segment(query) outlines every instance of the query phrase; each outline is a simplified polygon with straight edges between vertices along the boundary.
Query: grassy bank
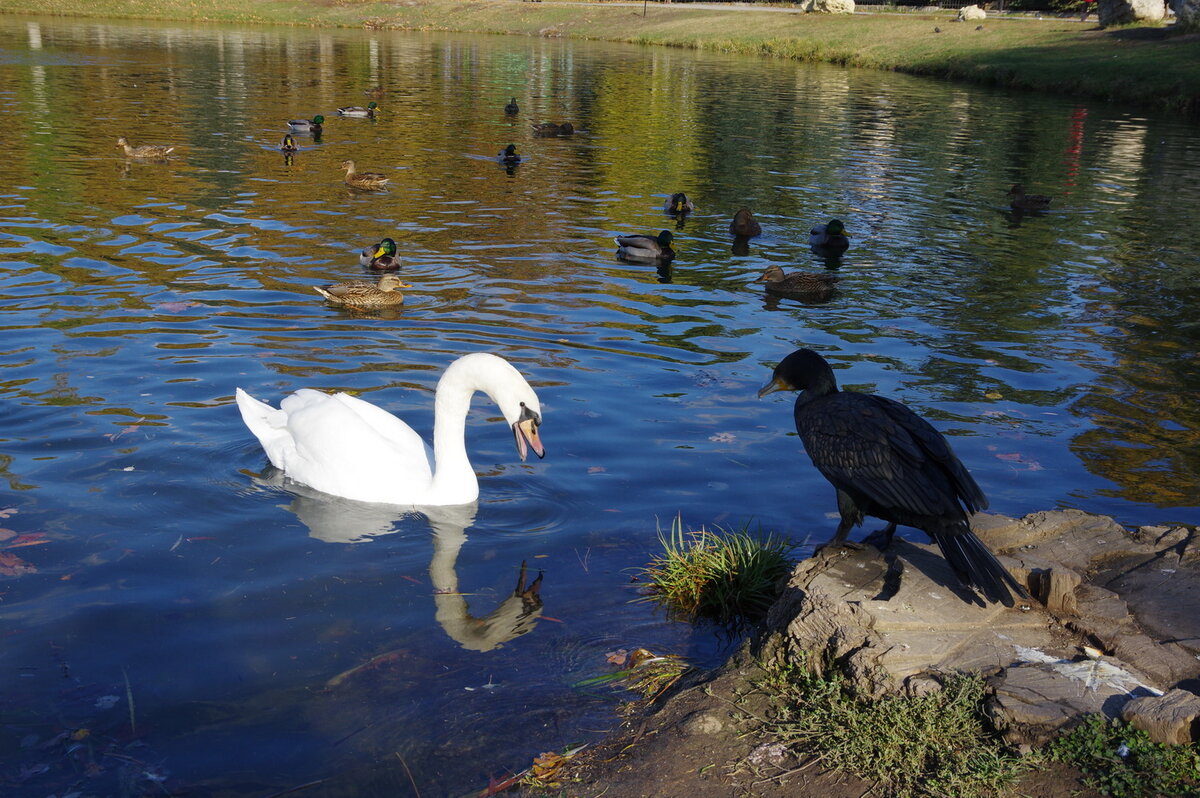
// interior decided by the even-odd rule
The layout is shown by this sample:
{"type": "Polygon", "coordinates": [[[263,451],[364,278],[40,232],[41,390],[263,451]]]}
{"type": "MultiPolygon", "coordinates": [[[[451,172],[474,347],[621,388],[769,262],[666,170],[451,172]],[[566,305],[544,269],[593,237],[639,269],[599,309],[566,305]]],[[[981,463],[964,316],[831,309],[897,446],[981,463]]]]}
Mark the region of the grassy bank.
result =
{"type": "Polygon", "coordinates": [[[11,13],[352,27],[430,31],[455,31],[591,39],[694,48],[890,70],[1023,89],[1134,103],[1166,110],[1192,112],[1200,111],[1200,34],[1174,35],[1156,27],[1127,27],[1101,31],[1073,20],[989,19],[979,31],[973,23],[954,23],[951,15],[883,14],[840,16],[801,14],[778,8],[721,8],[651,4],[645,17],[640,6],[575,2],[528,3],[515,0],[407,0],[395,4],[358,0],[108,0],[5,0],[0,10],[11,13]]]}

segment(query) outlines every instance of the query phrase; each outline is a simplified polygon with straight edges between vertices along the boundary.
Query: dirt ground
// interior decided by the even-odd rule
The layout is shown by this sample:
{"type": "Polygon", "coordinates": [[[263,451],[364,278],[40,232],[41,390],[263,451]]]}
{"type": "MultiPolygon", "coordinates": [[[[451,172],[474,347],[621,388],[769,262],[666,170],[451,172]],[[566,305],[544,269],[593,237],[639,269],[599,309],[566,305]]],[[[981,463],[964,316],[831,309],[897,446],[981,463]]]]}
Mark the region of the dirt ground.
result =
{"type": "MultiPolygon", "coordinates": [[[[747,670],[733,665],[696,680],[646,710],[632,713],[615,733],[573,756],[563,771],[560,786],[547,791],[527,790],[523,796],[563,795],[574,798],[695,798],[699,796],[754,796],[758,798],[859,798],[875,794],[872,784],[821,766],[819,761],[802,762],[779,750],[747,715],[765,709],[766,699],[757,695],[738,700],[748,690],[747,670]]],[[[1008,794],[1028,798],[1097,798],[1100,794],[1082,787],[1081,773],[1058,764],[1028,775],[1008,794]]]]}

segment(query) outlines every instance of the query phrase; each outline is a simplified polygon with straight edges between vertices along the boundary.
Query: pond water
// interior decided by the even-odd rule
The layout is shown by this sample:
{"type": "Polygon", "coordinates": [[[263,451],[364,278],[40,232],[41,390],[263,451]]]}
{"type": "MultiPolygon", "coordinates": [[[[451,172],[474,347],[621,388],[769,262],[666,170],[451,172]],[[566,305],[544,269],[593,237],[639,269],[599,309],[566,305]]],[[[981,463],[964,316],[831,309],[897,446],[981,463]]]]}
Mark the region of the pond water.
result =
{"type": "Polygon", "coordinates": [[[264,796],[321,779],[305,795],[460,795],[527,766],[532,755],[596,737],[614,724],[615,694],[571,687],[606,670],[605,652],[638,645],[714,665],[729,644],[640,602],[630,571],[645,564],[674,516],[688,528],[750,526],[817,543],[833,532],[834,496],[793,435],[789,395],[755,396],[776,361],[801,344],[826,354],[844,385],[904,400],[943,429],[1001,514],[1075,506],[1135,524],[1200,521],[1200,226],[1200,132],[1186,122],[1093,103],[1003,93],[900,76],[661,49],[490,37],[160,25],[0,17],[0,96],[8,153],[0,162],[2,507],[0,525],[0,782],[4,794],[264,796]],[[503,354],[525,374],[542,400],[547,459],[520,463],[494,405],[478,397],[468,422],[468,448],[482,487],[478,505],[427,517],[324,497],[275,479],[232,402],[235,386],[273,403],[298,387],[350,390],[430,431],[435,380],[456,355],[483,350],[503,354]],[[408,301],[399,312],[355,314],[323,304],[312,286],[364,275],[356,251],[386,235],[399,241],[408,301]],[[767,297],[754,281],[768,264],[840,273],[841,292],[825,304],[767,297]],[[679,255],[668,269],[617,260],[615,234],[673,230],[679,255]],[[853,246],[836,261],[808,249],[808,227],[836,216],[846,222],[853,246]],[[287,160],[276,148],[289,118],[326,115],[324,135],[287,160]],[[393,178],[388,192],[348,191],[338,166],[344,158],[393,178]],[[1013,182],[1056,197],[1047,213],[1014,215],[1004,195],[1013,182]],[[765,233],[734,252],[727,223],[740,205],[754,209],[765,233]],[[168,162],[125,160],[116,137],[178,146],[168,162]],[[541,607],[525,615],[513,593],[525,562],[527,583],[542,572],[541,607]],[[376,119],[337,119],[335,107],[363,103],[376,85],[382,112],[376,119]],[[668,193],[686,190],[698,208],[678,224],[661,211],[668,193]],[[530,123],[573,121],[573,138],[534,139],[530,123]],[[511,141],[527,160],[507,171],[494,154],[511,141]]]}

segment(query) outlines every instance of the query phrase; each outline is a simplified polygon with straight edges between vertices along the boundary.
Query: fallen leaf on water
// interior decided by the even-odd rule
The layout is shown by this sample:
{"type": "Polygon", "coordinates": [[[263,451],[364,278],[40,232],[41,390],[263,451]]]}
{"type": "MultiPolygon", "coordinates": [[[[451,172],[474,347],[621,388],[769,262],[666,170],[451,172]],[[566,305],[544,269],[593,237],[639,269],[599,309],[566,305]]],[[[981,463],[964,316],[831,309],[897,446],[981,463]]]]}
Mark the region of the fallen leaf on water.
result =
{"type": "Polygon", "coordinates": [[[0,552],[0,574],[11,576],[18,576],[37,572],[36,567],[20,558],[5,552],[0,552]]]}
{"type": "Polygon", "coordinates": [[[330,689],[336,687],[358,673],[371,670],[380,670],[394,665],[404,659],[410,652],[406,649],[401,649],[394,651],[375,656],[365,662],[334,676],[326,682],[325,688],[330,689]]]}
{"type": "Polygon", "coordinates": [[[532,777],[547,787],[558,786],[554,781],[566,760],[563,756],[555,752],[543,752],[540,756],[535,757],[531,769],[532,777]]]}
{"type": "Polygon", "coordinates": [[[171,301],[157,304],[153,307],[157,310],[161,310],[171,312],[178,312],[193,307],[203,307],[202,303],[187,301],[171,301]]]}
{"type": "MultiPolygon", "coordinates": [[[[135,424],[135,425],[128,426],[114,433],[107,433],[103,436],[111,441],[115,441],[122,436],[126,434],[138,431],[139,427],[135,424]]],[[[139,419],[139,422],[143,420],[145,419],[139,419]]]]}
{"type": "Polygon", "coordinates": [[[627,661],[629,652],[625,649],[619,649],[614,651],[609,652],[605,655],[607,663],[622,667],[627,661]]]}
{"type": "Polygon", "coordinates": [[[984,394],[985,398],[993,400],[998,400],[1003,398],[1003,395],[1001,393],[994,391],[989,391],[984,394]]]}
{"type": "Polygon", "coordinates": [[[3,547],[9,549],[26,546],[39,545],[50,542],[45,539],[44,533],[32,533],[21,535],[14,539],[3,547]]]}
{"type": "Polygon", "coordinates": [[[999,453],[995,455],[998,459],[1008,462],[1017,463],[1025,466],[1025,470],[1036,471],[1044,470],[1038,461],[1034,460],[1026,460],[1020,453],[999,453]]]}

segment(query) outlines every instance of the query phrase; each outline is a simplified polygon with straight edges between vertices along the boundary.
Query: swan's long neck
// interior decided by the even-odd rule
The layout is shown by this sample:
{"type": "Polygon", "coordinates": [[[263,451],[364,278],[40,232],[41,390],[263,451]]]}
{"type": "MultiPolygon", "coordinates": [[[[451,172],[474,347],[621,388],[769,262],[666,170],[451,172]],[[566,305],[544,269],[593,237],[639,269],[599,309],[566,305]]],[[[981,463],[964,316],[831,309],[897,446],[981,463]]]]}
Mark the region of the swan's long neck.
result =
{"type": "Polygon", "coordinates": [[[464,504],[477,500],[479,491],[477,478],[468,457],[465,442],[465,424],[472,397],[478,386],[467,374],[451,369],[446,372],[438,384],[435,397],[435,422],[433,438],[434,470],[431,488],[432,504],[464,504]]]}

